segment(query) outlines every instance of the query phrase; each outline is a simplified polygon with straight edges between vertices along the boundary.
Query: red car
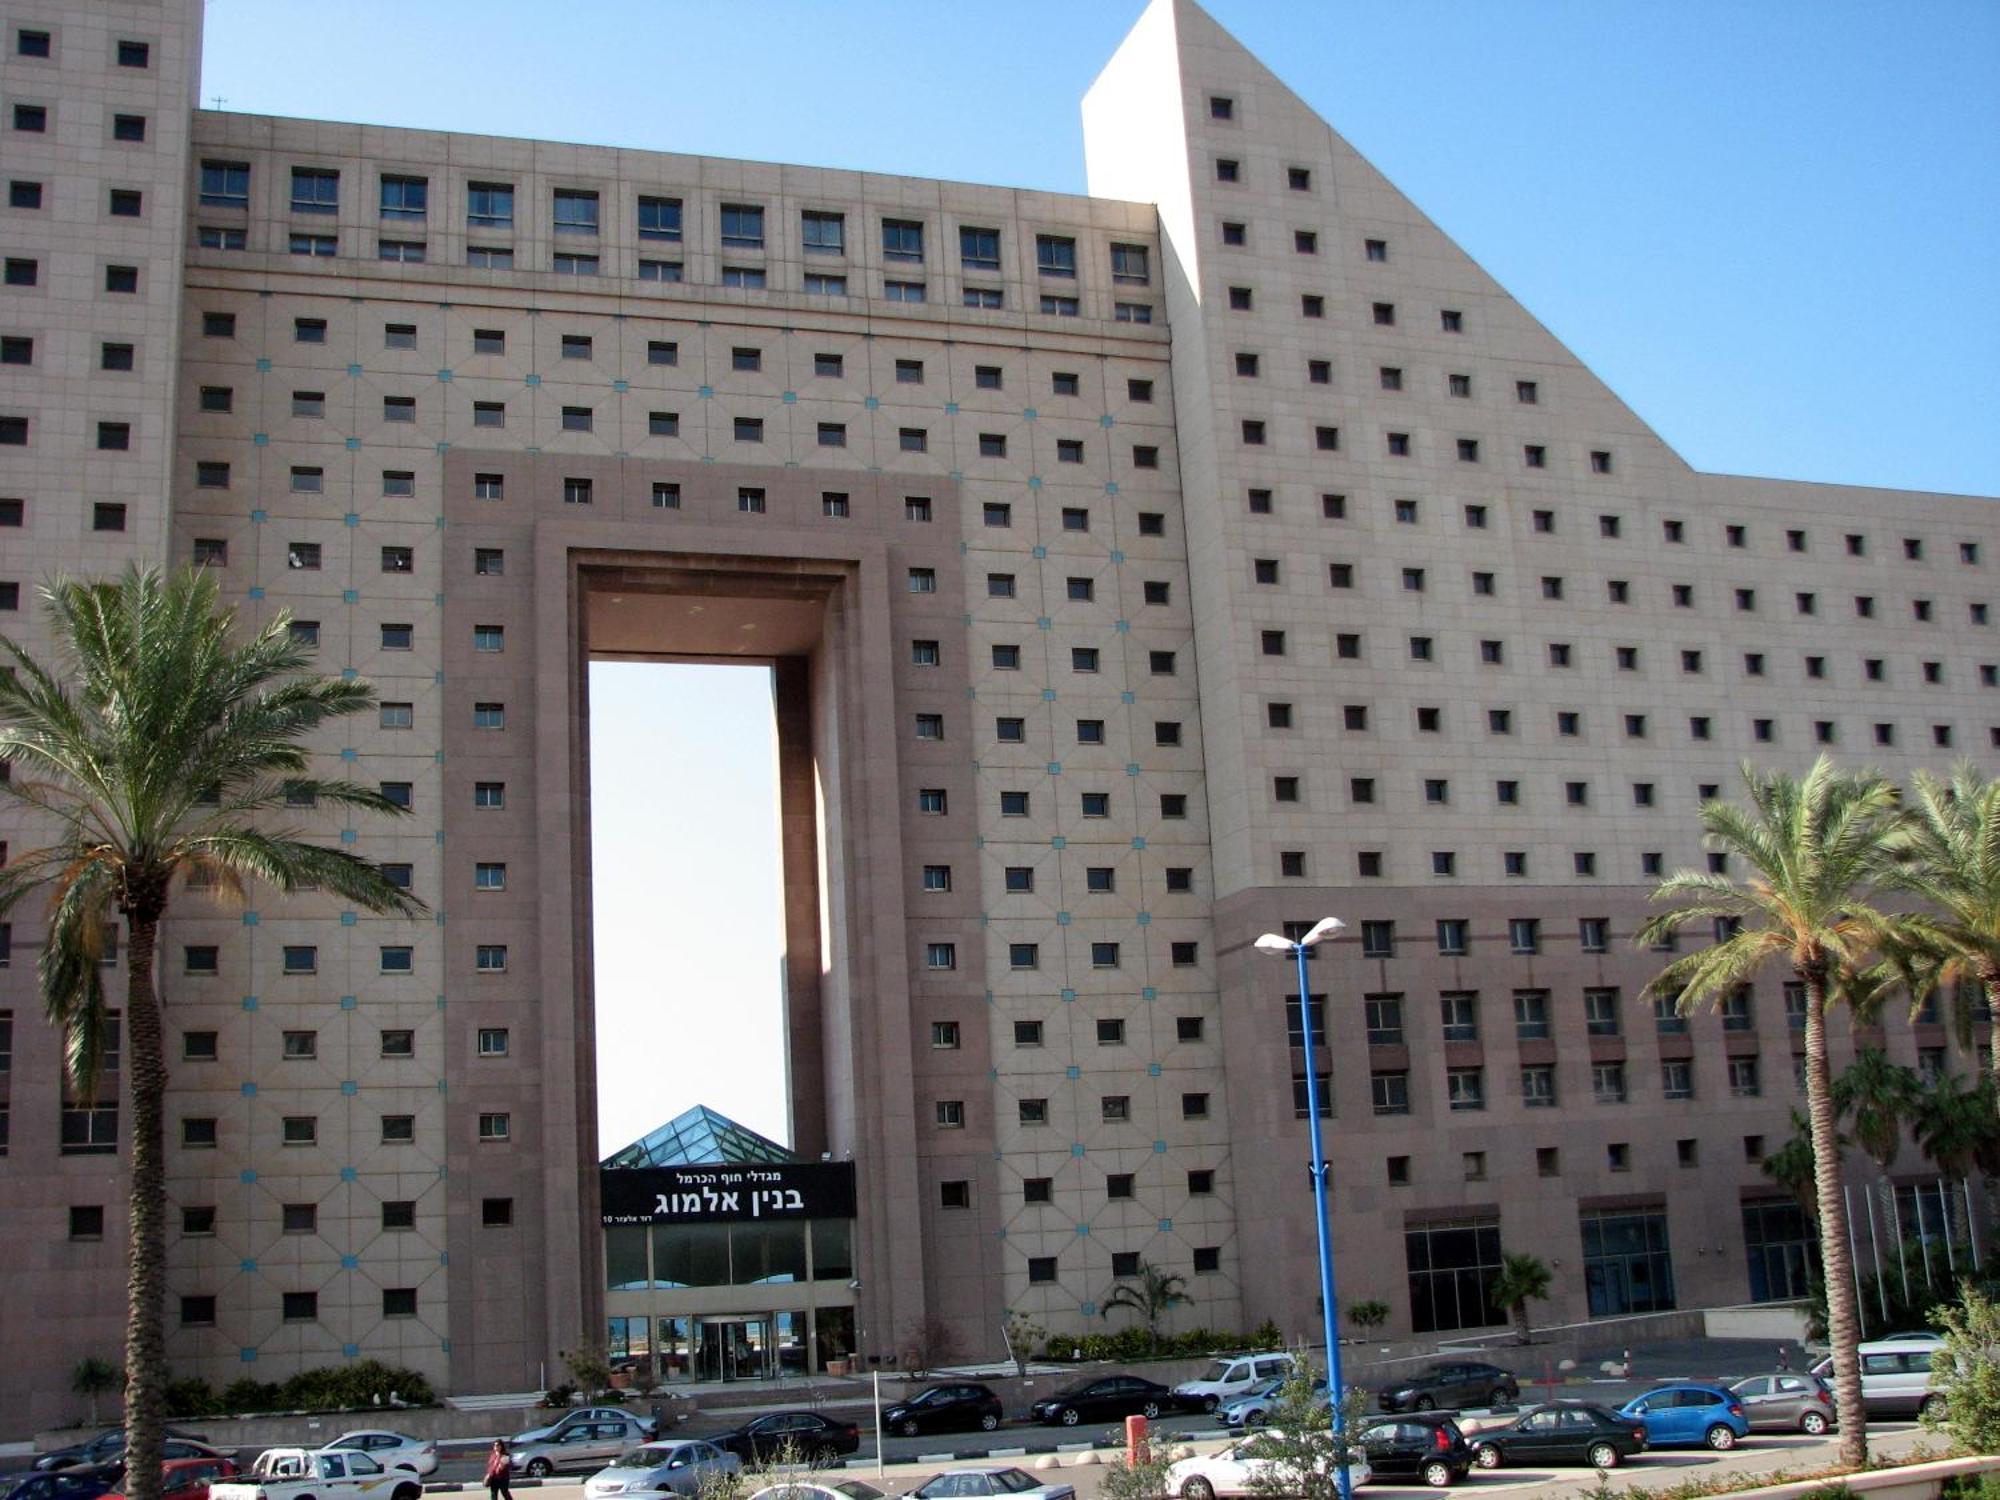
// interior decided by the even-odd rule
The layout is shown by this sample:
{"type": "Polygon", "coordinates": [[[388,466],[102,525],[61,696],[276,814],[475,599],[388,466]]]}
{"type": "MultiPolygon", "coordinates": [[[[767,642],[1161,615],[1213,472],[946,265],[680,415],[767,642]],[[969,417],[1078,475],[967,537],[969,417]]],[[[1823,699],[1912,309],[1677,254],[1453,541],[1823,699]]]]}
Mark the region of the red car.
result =
{"type": "MultiPolygon", "coordinates": [[[[166,1460],[162,1466],[162,1500],[207,1500],[211,1482],[235,1478],[240,1472],[238,1466],[228,1457],[198,1457],[166,1460]]],[[[122,1493],[106,1496],[104,1500],[126,1500],[122,1493]]]]}

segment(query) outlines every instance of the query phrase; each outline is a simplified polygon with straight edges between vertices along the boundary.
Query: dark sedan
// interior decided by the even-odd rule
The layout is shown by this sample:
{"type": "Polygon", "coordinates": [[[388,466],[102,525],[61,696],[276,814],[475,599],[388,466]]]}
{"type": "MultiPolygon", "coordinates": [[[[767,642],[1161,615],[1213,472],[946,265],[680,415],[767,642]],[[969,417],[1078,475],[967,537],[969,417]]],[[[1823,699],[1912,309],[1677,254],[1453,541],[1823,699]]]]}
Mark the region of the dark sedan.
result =
{"type": "Polygon", "coordinates": [[[114,1481],[107,1472],[95,1468],[24,1472],[0,1475],[0,1500],[95,1500],[113,1488],[114,1481]]]}
{"type": "Polygon", "coordinates": [[[1128,1375],[1105,1377],[1077,1385],[1032,1404],[1030,1418],[1040,1423],[1073,1426],[1084,1420],[1117,1420],[1134,1414],[1153,1418],[1182,1411],[1186,1404],[1166,1386],[1128,1375]]]}
{"type": "Polygon", "coordinates": [[[985,1385],[974,1383],[932,1385],[911,1399],[888,1407],[883,1413],[884,1429],[905,1436],[915,1436],[925,1432],[960,1431],[974,1429],[993,1432],[1005,1418],[999,1397],[985,1385]]]}
{"type": "Polygon", "coordinates": [[[1425,1414],[1378,1422],[1363,1429],[1356,1440],[1365,1452],[1374,1480],[1389,1478],[1415,1478],[1432,1487],[1446,1487],[1466,1477],[1474,1462],[1473,1450],[1452,1418],[1425,1414]]]}
{"type": "Polygon", "coordinates": [[[1441,1408],[1489,1407],[1518,1400],[1519,1388],[1515,1377],[1506,1370],[1485,1363],[1466,1361],[1438,1364],[1380,1388],[1377,1393],[1379,1407],[1385,1412],[1424,1411],[1441,1408]]]}
{"type": "Polygon", "coordinates": [[[1649,1443],[1644,1424],[1593,1404],[1577,1403],[1546,1406],[1531,1411],[1508,1427],[1478,1432],[1472,1440],[1474,1460],[1480,1468],[1491,1469],[1509,1465],[1576,1464],[1602,1469],[1614,1468],[1626,1458],[1645,1451],[1649,1443]]]}
{"type": "MultiPolygon", "coordinates": [[[[36,1456],[32,1466],[38,1470],[50,1470],[78,1466],[122,1463],[125,1445],[124,1429],[119,1427],[108,1430],[89,1442],[47,1452],[36,1456]]],[[[209,1446],[195,1435],[171,1428],[165,1430],[166,1443],[163,1458],[221,1457],[219,1450],[209,1446]]]]}
{"type": "Polygon", "coordinates": [[[730,1431],[707,1439],[718,1448],[737,1455],[745,1464],[762,1463],[775,1459],[796,1456],[797,1461],[819,1463],[856,1452],[861,1438],[857,1424],[830,1418],[810,1410],[772,1412],[758,1417],[730,1431]]]}

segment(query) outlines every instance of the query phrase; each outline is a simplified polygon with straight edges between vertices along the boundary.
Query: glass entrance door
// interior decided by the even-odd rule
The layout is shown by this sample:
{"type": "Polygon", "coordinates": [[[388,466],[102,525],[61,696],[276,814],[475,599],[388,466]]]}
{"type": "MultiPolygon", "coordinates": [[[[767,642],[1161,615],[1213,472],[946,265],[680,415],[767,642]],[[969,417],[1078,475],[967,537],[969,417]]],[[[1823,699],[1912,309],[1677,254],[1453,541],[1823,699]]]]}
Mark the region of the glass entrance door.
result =
{"type": "Polygon", "coordinates": [[[770,1321],[763,1318],[703,1318],[698,1323],[697,1364],[700,1379],[726,1381],[768,1378],[776,1373],[771,1367],[770,1321]]]}

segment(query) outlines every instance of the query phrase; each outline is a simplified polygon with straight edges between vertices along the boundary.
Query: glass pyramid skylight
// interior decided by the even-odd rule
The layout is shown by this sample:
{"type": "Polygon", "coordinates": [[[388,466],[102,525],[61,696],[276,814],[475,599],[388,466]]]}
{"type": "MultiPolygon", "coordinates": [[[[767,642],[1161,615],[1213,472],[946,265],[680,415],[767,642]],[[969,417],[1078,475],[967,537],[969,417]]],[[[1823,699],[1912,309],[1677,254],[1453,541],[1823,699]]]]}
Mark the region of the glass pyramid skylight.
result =
{"type": "Polygon", "coordinates": [[[711,1164],[788,1163],[797,1160],[793,1152],[705,1106],[698,1105],[602,1160],[603,1169],[662,1167],[711,1164]]]}

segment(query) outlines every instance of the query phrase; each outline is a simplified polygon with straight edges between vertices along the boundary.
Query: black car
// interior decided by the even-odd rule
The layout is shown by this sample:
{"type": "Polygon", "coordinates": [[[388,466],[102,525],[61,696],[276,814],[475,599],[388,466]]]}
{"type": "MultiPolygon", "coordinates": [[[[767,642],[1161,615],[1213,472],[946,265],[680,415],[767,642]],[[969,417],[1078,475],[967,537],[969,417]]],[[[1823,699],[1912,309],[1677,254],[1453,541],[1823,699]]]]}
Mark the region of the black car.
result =
{"type": "Polygon", "coordinates": [[[1479,1432],[1471,1440],[1475,1463],[1488,1470],[1506,1464],[1578,1464],[1600,1469],[1614,1468],[1624,1459],[1647,1450],[1647,1436],[1643,1423],[1598,1405],[1583,1403],[1565,1403],[1540,1407],[1525,1414],[1509,1427],[1479,1432]]]}
{"type": "Polygon", "coordinates": [[[1425,1411],[1440,1408],[1485,1407],[1505,1404],[1518,1399],[1519,1386],[1511,1372],[1485,1363],[1467,1361],[1437,1364],[1421,1372],[1378,1389],[1378,1404],[1384,1412],[1425,1411]]]}
{"type": "Polygon", "coordinates": [[[1184,1410],[1185,1403],[1164,1385],[1127,1375],[1105,1377],[1077,1385],[1032,1404],[1030,1417],[1039,1423],[1073,1426],[1084,1420],[1112,1420],[1138,1414],[1151,1418],[1184,1410]]]}
{"type": "MultiPolygon", "coordinates": [[[[87,1443],[50,1451],[37,1456],[32,1468],[45,1471],[72,1467],[111,1464],[122,1465],[125,1446],[125,1432],[121,1426],[106,1431],[87,1443]]],[[[165,1431],[166,1442],[162,1458],[205,1457],[224,1456],[193,1434],[169,1427],[165,1431]]]]}
{"type": "Polygon", "coordinates": [[[28,1471],[0,1476],[0,1500],[93,1500],[111,1490],[117,1482],[114,1474],[104,1469],[94,1467],[86,1469],[66,1469],[51,1471],[28,1471]]]}
{"type": "Polygon", "coordinates": [[[1452,1418],[1426,1415],[1377,1422],[1361,1431],[1356,1441],[1364,1451],[1375,1479],[1406,1477],[1415,1478],[1432,1487],[1445,1487],[1466,1477],[1475,1460],[1473,1450],[1452,1418]]]}
{"type": "Polygon", "coordinates": [[[909,1400],[889,1406],[883,1413],[884,1429],[907,1437],[925,1432],[973,1430],[996,1431],[1004,1418],[1003,1407],[999,1397],[985,1385],[974,1383],[932,1385],[909,1400]]]}
{"type": "Polygon", "coordinates": [[[736,1454],[747,1464],[765,1462],[790,1453],[807,1462],[821,1462],[856,1452],[860,1442],[859,1426],[807,1410],[794,1410],[764,1414],[728,1432],[707,1439],[718,1448],[736,1454]]]}

